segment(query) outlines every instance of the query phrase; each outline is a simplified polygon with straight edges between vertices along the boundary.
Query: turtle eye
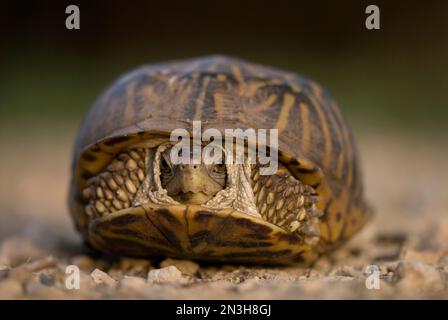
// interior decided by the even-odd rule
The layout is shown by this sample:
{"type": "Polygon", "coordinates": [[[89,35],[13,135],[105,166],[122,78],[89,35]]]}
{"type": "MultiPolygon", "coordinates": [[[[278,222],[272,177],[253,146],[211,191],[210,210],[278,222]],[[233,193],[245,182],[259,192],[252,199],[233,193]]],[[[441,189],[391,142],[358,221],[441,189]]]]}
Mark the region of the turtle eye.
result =
{"type": "Polygon", "coordinates": [[[226,168],[225,164],[215,164],[212,169],[213,173],[220,174],[225,174],[226,172],[226,168]]]}
{"type": "Polygon", "coordinates": [[[172,169],[164,157],[162,157],[160,164],[160,166],[161,174],[166,175],[171,175],[172,173],[172,169]]]}
{"type": "Polygon", "coordinates": [[[227,169],[225,164],[212,164],[211,166],[207,166],[210,175],[212,179],[223,187],[225,187],[227,178],[227,169]]]}

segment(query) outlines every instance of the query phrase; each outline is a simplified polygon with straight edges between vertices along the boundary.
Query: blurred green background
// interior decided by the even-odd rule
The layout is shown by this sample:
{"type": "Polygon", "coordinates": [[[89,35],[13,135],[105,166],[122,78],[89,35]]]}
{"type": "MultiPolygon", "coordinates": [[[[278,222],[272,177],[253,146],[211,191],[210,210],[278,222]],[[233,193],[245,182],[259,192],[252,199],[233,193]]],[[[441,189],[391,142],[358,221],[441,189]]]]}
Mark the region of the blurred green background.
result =
{"type": "Polygon", "coordinates": [[[356,131],[371,134],[402,134],[440,140],[446,138],[448,116],[446,98],[448,90],[448,1],[343,1],[160,1],[52,1],[2,2],[0,25],[1,40],[0,67],[0,134],[3,141],[12,139],[19,134],[30,137],[41,134],[51,136],[74,135],[86,111],[99,93],[119,75],[141,64],[217,53],[233,55],[252,61],[291,70],[307,76],[322,84],[332,92],[344,113],[356,131]],[[365,27],[365,9],[368,4],[377,4],[381,11],[381,30],[368,31],[365,27]],[[69,4],[79,5],[81,13],[81,30],[65,30],[65,7],[69,4]]]}

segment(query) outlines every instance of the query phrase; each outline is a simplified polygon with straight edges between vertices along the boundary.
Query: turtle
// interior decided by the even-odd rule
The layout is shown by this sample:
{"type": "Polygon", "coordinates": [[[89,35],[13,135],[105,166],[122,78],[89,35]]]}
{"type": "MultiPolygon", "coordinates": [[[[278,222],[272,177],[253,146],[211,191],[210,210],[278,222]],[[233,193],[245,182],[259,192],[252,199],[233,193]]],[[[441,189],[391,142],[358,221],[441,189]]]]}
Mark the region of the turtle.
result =
{"type": "MultiPolygon", "coordinates": [[[[364,226],[373,212],[365,200],[358,152],[352,131],[330,93],[314,81],[298,74],[224,55],[214,55],[142,66],[120,77],[99,95],[81,124],[74,146],[69,196],[69,206],[72,220],[87,245],[106,254],[142,257],[167,257],[224,263],[263,264],[313,264],[318,257],[337,248],[364,226]],[[255,149],[263,149],[277,160],[277,170],[270,174],[261,174],[266,165],[258,161],[227,161],[228,149],[222,148],[221,156],[227,160],[205,163],[200,155],[199,162],[175,162],[171,155],[176,154],[192,160],[192,152],[173,151],[180,141],[171,139],[173,131],[182,130],[188,134],[186,141],[192,142],[194,124],[200,122],[200,133],[210,129],[227,137],[227,130],[245,132],[249,130],[274,129],[277,135],[277,146],[256,142],[255,149]]],[[[197,150],[203,151],[207,146],[200,142],[197,150]]],[[[237,142],[230,137],[230,150],[237,142]]],[[[247,155],[249,148],[245,147],[243,155],[247,155]]]]}

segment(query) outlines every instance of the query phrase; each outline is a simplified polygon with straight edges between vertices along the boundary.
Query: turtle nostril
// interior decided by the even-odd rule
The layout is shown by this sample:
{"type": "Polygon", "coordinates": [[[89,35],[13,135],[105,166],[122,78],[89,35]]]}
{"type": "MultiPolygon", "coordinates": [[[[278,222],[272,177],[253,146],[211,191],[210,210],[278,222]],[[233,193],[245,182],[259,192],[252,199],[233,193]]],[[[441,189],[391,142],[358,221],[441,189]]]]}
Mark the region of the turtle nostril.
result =
{"type": "Polygon", "coordinates": [[[194,165],[193,168],[196,169],[197,169],[197,165],[194,165]]]}

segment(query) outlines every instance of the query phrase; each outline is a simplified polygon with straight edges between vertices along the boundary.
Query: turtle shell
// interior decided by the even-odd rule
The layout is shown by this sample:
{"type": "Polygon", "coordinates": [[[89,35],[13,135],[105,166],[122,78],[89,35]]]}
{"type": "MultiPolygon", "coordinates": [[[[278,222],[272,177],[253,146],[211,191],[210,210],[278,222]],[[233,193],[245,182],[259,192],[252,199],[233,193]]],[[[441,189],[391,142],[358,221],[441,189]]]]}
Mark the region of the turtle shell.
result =
{"type": "Polygon", "coordinates": [[[297,179],[313,187],[319,195],[318,208],[323,211],[320,226],[321,237],[317,252],[337,246],[363,226],[370,213],[364,201],[362,179],[358,163],[355,143],[351,130],[342,116],[338,107],[328,92],[316,83],[299,75],[224,56],[211,56],[193,59],[140,67],[117,80],[97,99],[84,120],[75,143],[70,198],[71,213],[79,230],[89,240],[89,220],[83,209],[81,191],[89,179],[97,174],[121,151],[142,141],[169,137],[172,130],[182,128],[191,132],[193,121],[201,120],[202,130],[213,128],[223,131],[227,129],[279,129],[279,160],[297,179]]]}

